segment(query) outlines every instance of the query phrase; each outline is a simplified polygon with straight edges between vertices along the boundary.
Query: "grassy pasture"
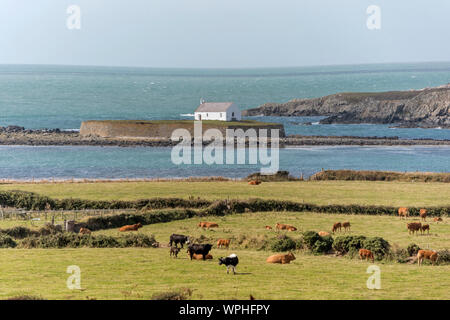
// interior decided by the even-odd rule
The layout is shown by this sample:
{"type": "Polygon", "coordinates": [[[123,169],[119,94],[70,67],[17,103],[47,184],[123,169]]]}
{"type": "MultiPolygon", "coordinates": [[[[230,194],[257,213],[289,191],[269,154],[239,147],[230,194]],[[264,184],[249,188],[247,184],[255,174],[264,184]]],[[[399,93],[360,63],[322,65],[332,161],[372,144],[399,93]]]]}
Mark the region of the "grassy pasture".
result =
{"type": "MultiPolygon", "coordinates": [[[[157,240],[166,244],[171,233],[189,234],[195,237],[203,235],[212,241],[221,238],[233,238],[230,250],[212,248],[213,261],[189,261],[185,250],[180,251],[178,259],[169,258],[168,248],[150,249],[131,248],[119,249],[2,249],[0,298],[25,294],[38,295],[48,299],[149,299],[153,294],[185,287],[194,289],[192,299],[248,299],[249,293],[260,299],[445,299],[448,294],[450,266],[419,266],[389,262],[374,262],[381,268],[382,289],[375,291],[366,289],[366,281],[369,275],[366,270],[370,263],[344,257],[316,256],[303,252],[295,252],[297,259],[289,265],[269,265],[264,260],[272,253],[264,250],[256,250],[250,241],[276,237],[276,232],[263,229],[264,225],[273,225],[277,222],[291,223],[301,230],[329,230],[331,224],[338,219],[342,221],[347,220],[353,224],[351,234],[362,234],[368,236],[380,236],[392,243],[404,247],[412,242],[434,249],[448,248],[450,244],[450,223],[431,224],[431,236],[409,236],[403,222],[394,217],[382,216],[332,215],[311,213],[267,212],[208,218],[219,223],[219,228],[213,232],[197,228],[198,218],[144,226],[139,233],[155,234],[157,240]],[[227,275],[224,267],[217,264],[216,258],[233,253],[237,253],[240,259],[237,276],[227,275]],[[70,265],[77,265],[81,268],[82,290],[70,290],[66,288],[67,273],[66,268],[70,265]],[[248,240],[237,246],[238,238],[244,236],[248,240]]],[[[117,229],[97,231],[93,234],[118,235],[117,229]]],[[[289,236],[298,237],[299,232],[290,232],[289,236]]]]}
{"type": "MultiPolygon", "coordinates": [[[[217,222],[220,227],[212,232],[197,227],[200,218],[144,226],[137,232],[155,235],[157,241],[167,245],[170,233],[179,233],[197,237],[204,236],[215,245],[211,252],[214,261],[189,261],[185,250],[181,251],[178,259],[170,258],[168,248],[83,249],[1,249],[0,270],[0,299],[26,294],[40,296],[47,299],[149,299],[154,294],[185,287],[194,289],[192,299],[248,299],[250,293],[258,299],[448,299],[450,265],[420,267],[413,265],[382,261],[374,263],[381,268],[382,290],[370,290],[366,288],[368,262],[333,256],[315,256],[305,252],[295,252],[297,259],[288,265],[272,265],[264,262],[271,252],[257,249],[259,242],[277,236],[276,231],[266,231],[264,227],[278,222],[292,224],[301,230],[329,231],[335,221],[351,221],[353,235],[381,236],[395,246],[404,247],[413,242],[423,248],[446,249],[450,248],[450,224],[447,217],[439,224],[427,220],[431,227],[430,235],[409,235],[406,229],[406,221],[391,216],[339,215],[304,212],[258,212],[200,219],[217,222]],[[239,256],[238,275],[227,275],[224,267],[217,264],[217,258],[234,252],[239,256]],[[66,286],[67,275],[66,268],[70,265],[78,265],[81,269],[81,290],[69,290],[66,286]],[[231,249],[217,249],[215,243],[218,238],[232,238],[231,249]]],[[[430,183],[321,181],[317,182],[288,182],[264,183],[259,186],[249,186],[244,182],[147,182],[16,184],[0,185],[0,190],[27,190],[57,198],[112,199],[130,200],[153,197],[183,197],[196,196],[209,199],[238,198],[245,199],[253,197],[282,199],[323,204],[364,204],[402,206],[428,206],[449,205],[450,189],[446,183],[430,183]]],[[[17,225],[32,226],[29,221],[0,220],[0,229],[17,225]]],[[[93,234],[119,235],[117,229],[99,230],[93,234]]],[[[294,239],[300,236],[299,231],[289,233],[294,239]]],[[[408,218],[407,222],[418,221],[418,218],[408,218]]]]}
{"type": "MultiPolygon", "coordinates": [[[[381,290],[370,290],[366,288],[368,262],[328,256],[314,256],[306,254],[296,254],[297,259],[288,265],[275,265],[264,263],[269,252],[246,250],[233,250],[240,258],[237,275],[226,275],[225,267],[217,265],[217,260],[209,261],[190,261],[182,253],[178,259],[170,259],[166,249],[128,249],[12,249],[2,250],[0,299],[24,294],[37,295],[47,299],[86,299],[87,297],[99,299],[149,299],[154,294],[184,287],[194,289],[193,299],[248,299],[250,293],[258,299],[446,299],[448,294],[450,266],[433,267],[429,266],[406,265],[377,263],[381,270],[381,290]],[[69,290],[66,286],[67,277],[66,268],[70,265],[78,265],[81,269],[81,290],[69,290]]],[[[212,255],[219,255],[217,248],[212,255]]]]}
{"type": "Polygon", "coordinates": [[[239,199],[258,198],[287,200],[318,204],[348,204],[371,205],[404,206],[444,206],[450,204],[450,187],[447,183],[395,182],[343,181],[265,182],[258,186],[250,186],[246,182],[236,181],[194,182],[180,181],[158,182],[109,182],[87,183],[40,183],[6,184],[0,185],[0,190],[21,190],[30,191],[56,198],[78,198],[96,200],[132,200],[156,197],[170,197],[187,198],[191,196],[207,199],[221,199],[228,198],[239,199]]]}

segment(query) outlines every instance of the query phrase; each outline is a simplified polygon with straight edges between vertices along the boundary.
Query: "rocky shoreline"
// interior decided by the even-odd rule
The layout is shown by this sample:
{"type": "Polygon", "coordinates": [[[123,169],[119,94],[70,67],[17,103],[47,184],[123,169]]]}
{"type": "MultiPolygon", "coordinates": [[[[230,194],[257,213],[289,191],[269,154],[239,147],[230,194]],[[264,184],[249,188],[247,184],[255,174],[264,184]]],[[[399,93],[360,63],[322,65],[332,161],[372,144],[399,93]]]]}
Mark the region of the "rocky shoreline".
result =
{"type": "MultiPolygon", "coordinates": [[[[15,126],[0,127],[0,145],[16,145],[39,146],[109,146],[132,147],[136,146],[151,147],[170,147],[178,144],[178,142],[173,142],[167,138],[104,138],[92,135],[90,136],[82,136],[79,132],[69,131],[65,131],[58,129],[31,130],[15,126]]],[[[280,139],[280,146],[382,146],[411,146],[415,145],[442,146],[450,146],[450,140],[416,139],[401,139],[397,137],[366,137],[344,136],[311,136],[291,135],[280,139]]],[[[210,142],[204,142],[206,145],[210,142]]]]}
{"type": "Polygon", "coordinates": [[[319,123],[324,124],[355,124],[360,123],[391,124],[398,127],[414,128],[412,127],[450,129],[450,83],[439,87],[405,91],[338,93],[323,97],[310,99],[295,99],[285,103],[267,103],[256,108],[243,111],[242,116],[326,116],[319,123]]]}

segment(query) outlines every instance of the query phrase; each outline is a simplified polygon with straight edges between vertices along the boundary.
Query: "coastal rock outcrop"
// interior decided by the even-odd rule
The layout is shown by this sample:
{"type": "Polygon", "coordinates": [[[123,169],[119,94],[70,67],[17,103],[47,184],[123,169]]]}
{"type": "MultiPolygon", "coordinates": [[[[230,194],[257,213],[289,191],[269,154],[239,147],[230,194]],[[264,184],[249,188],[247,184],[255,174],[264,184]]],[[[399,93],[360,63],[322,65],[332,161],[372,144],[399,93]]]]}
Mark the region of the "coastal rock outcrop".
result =
{"type": "Polygon", "coordinates": [[[443,86],[418,90],[365,93],[340,93],[313,99],[295,99],[283,104],[268,103],[256,108],[243,111],[243,116],[255,116],[259,115],[270,116],[327,116],[319,122],[323,124],[339,123],[343,124],[360,123],[394,124],[401,127],[415,127],[432,128],[437,127],[450,128],[450,83],[443,86]]]}

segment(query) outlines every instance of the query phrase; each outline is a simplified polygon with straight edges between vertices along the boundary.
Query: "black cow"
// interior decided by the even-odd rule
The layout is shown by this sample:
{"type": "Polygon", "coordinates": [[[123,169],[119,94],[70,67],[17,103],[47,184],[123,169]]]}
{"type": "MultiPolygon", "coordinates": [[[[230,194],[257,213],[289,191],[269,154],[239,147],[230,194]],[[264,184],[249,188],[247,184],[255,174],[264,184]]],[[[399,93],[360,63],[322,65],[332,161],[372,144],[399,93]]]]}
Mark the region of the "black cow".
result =
{"type": "Polygon", "coordinates": [[[239,262],[238,258],[236,254],[231,254],[230,256],[223,258],[224,257],[219,258],[219,265],[225,265],[227,268],[227,275],[229,272],[229,268],[231,267],[233,271],[233,274],[235,274],[235,270],[237,265],[239,262]]]}
{"type": "Polygon", "coordinates": [[[178,243],[180,243],[182,249],[185,243],[189,244],[189,237],[187,236],[175,234],[172,234],[170,237],[170,241],[169,246],[172,247],[172,243],[175,243],[175,247],[177,247],[178,243]]]}
{"type": "Polygon", "coordinates": [[[188,246],[188,248],[187,252],[189,253],[190,257],[191,261],[192,260],[193,254],[199,254],[203,255],[203,259],[204,261],[206,256],[212,248],[212,245],[210,244],[192,244],[188,246]]]}

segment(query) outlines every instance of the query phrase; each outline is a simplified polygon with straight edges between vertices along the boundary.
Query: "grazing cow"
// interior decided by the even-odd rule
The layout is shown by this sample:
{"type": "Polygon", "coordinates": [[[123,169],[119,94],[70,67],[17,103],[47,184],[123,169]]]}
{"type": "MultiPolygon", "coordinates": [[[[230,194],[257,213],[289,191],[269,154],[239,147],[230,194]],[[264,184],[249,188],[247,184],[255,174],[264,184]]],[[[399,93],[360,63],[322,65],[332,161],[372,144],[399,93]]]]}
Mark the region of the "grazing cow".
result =
{"type": "Polygon", "coordinates": [[[252,180],[251,182],[250,180],[248,184],[251,185],[257,185],[261,184],[261,181],[257,180],[252,180]]]}
{"type": "Polygon", "coordinates": [[[270,226],[265,226],[265,229],[268,230],[272,230],[272,227],[270,226]]]}
{"type": "Polygon", "coordinates": [[[225,247],[228,249],[230,243],[230,239],[219,239],[217,242],[217,246],[218,248],[225,247]]]}
{"type": "Polygon", "coordinates": [[[286,224],[282,224],[278,223],[276,225],[276,229],[278,230],[282,230],[295,231],[298,229],[294,227],[294,226],[286,224]]]}
{"type": "Polygon", "coordinates": [[[398,214],[400,218],[400,219],[405,218],[409,216],[409,212],[408,208],[404,207],[400,207],[398,210],[398,214]]]}
{"type": "Polygon", "coordinates": [[[341,231],[342,226],[340,222],[337,222],[336,224],[335,222],[332,228],[332,233],[334,233],[338,230],[341,231]]]}
{"type": "Polygon", "coordinates": [[[419,211],[420,216],[423,221],[426,221],[427,213],[427,209],[420,209],[420,213],[419,211]]]}
{"type": "Polygon", "coordinates": [[[198,227],[210,229],[208,228],[216,228],[220,226],[216,223],[208,222],[200,222],[198,225],[198,227]]]}
{"type": "Polygon", "coordinates": [[[138,231],[138,229],[142,227],[142,224],[140,223],[136,223],[138,224],[130,225],[126,225],[120,228],[119,230],[120,232],[133,231],[138,231]]]}
{"type": "Polygon", "coordinates": [[[420,266],[423,262],[423,259],[428,259],[432,262],[433,266],[436,262],[438,258],[438,254],[436,251],[428,250],[419,250],[417,254],[418,265],[420,266]]]}
{"type": "Polygon", "coordinates": [[[211,254],[207,254],[205,257],[205,259],[203,259],[203,255],[199,254],[194,254],[193,257],[194,260],[209,260],[213,259],[213,256],[211,254]]]}
{"type": "Polygon", "coordinates": [[[223,258],[224,257],[219,258],[219,265],[225,265],[227,268],[227,275],[229,272],[229,268],[232,268],[233,274],[235,274],[235,270],[237,265],[239,262],[238,258],[236,254],[231,254],[230,256],[223,258]]]}
{"type": "Polygon", "coordinates": [[[170,256],[172,256],[173,255],[176,259],[179,252],[181,249],[176,246],[174,247],[175,246],[171,246],[170,251],[170,256]]]}
{"type": "Polygon", "coordinates": [[[91,231],[87,228],[80,228],[79,234],[84,234],[82,235],[87,234],[91,234],[91,231]]]}
{"type": "Polygon", "coordinates": [[[170,236],[170,240],[169,244],[171,247],[174,242],[175,246],[176,247],[177,247],[179,242],[182,249],[185,243],[188,244],[190,243],[189,237],[187,236],[177,234],[173,234],[170,236]]]}
{"type": "Polygon", "coordinates": [[[421,226],[420,230],[422,234],[426,231],[427,231],[429,235],[430,227],[428,224],[424,224],[422,225],[421,226]]]}
{"type": "Polygon", "coordinates": [[[212,248],[212,245],[210,244],[192,244],[188,246],[188,248],[187,252],[189,253],[191,261],[192,259],[194,254],[203,255],[203,260],[207,259],[205,257],[209,252],[212,248]]]}
{"type": "Polygon", "coordinates": [[[276,254],[268,257],[266,260],[267,263],[272,263],[289,264],[290,262],[291,261],[296,259],[292,252],[291,252],[287,254],[276,254]]]}
{"type": "Polygon", "coordinates": [[[349,232],[350,230],[351,225],[350,222],[344,222],[343,221],[342,226],[344,229],[344,231],[347,231],[347,228],[349,232]]]}
{"type": "Polygon", "coordinates": [[[420,222],[419,223],[415,222],[411,222],[413,223],[407,223],[407,228],[409,232],[409,234],[414,234],[416,231],[416,233],[420,230],[422,226],[420,222]]]}
{"type": "Polygon", "coordinates": [[[365,249],[360,249],[359,252],[360,261],[361,259],[362,261],[364,257],[368,262],[369,258],[372,262],[373,264],[374,260],[374,256],[373,253],[369,250],[365,249]]]}
{"type": "Polygon", "coordinates": [[[331,233],[324,231],[320,231],[318,232],[319,236],[323,237],[331,235],[329,234],[331,233]]]}
{"type": "Polygon", "coordinates": [[[438,223],[443,221],[444,220],[440,217],[436,217],[432,220],[437,223],[438,223]]]}

